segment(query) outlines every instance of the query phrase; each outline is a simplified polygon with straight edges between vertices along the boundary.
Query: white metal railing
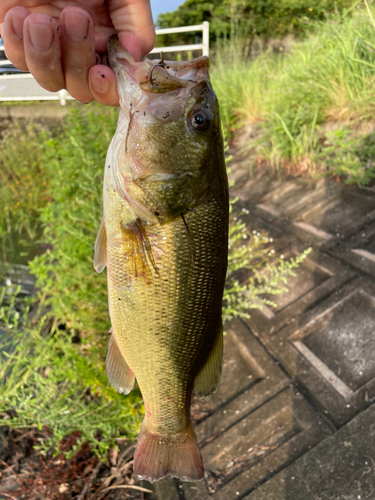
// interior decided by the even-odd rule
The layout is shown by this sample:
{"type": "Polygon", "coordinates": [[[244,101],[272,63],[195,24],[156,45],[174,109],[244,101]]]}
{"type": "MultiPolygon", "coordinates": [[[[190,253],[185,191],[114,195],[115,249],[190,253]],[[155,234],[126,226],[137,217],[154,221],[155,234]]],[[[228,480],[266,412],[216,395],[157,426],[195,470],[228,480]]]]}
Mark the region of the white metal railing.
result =
{"type": "MultiPolygon", "coordinates": [[[[58,92],[50,92],[44,89],[39,85],[31,74],[24,73],[18,74],[0,75],[0,101],[46,100],[60,100],[61,105],[65,105],[67,99],[73,99],[65,89],[58,92]]],[[[201,50],[203,55],[209,56],[209,23],[205,21],[200,25],[172,28],[160,29],[156,30],[156,35],[202,31],[202,43],[188,45],[184,45],[165,47],[156,47],[149,53],[172,52],[179,52],[186,51],[201,50]]],[[[0,68],[10,63],[8,60],[0,61],[0,68]]],[[[4,47],[0,47],[0,51],[4,51],[4,47]]]]}
{"type": "Polygon", "coordinates": [[[179,33],[186,32],[195,32],[202,31],[202,43],[200,44],[183,45],[179,46],[163,47],[157,47],[152,50],[151,53],[170,52],[177,52],[197,50],[202,50],[202,55],[209,56],[209,23],[206,21],[200,25],[196,25],[183,27],[160,29],[156,30],[156,35],[179,33]]]}

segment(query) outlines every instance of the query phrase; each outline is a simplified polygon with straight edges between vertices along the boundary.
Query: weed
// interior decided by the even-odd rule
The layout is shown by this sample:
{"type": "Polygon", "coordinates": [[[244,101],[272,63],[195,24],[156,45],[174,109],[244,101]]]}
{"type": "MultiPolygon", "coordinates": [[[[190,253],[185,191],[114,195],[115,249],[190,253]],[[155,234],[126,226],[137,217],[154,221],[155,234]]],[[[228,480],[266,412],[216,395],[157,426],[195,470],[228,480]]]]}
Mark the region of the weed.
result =
{"type": "MultiPolygon", "coordinates": [[[[263,304],[276,307],[275,303],[264,297],[266,295],[274,295],[288,292],[287,283],[289,277],[296,276],[294,272],[305,259],[312,249],[308,248],[301,255],[288,261],[275,257],[275,252],[272,248],[272,239],[265,232],[256,232],[250,233],[237,214],[231,210],[231,222],[229,228],[229,252],[227,277],[223,300],[223,318],[224,322],[236,317],[249,318],[251,309],[261,309],[263,304]],[[236,274],[247,269],[246,278],[239,279],[236,274]]],[[[236,200],[234,199],[230,202],[232,207],[236,200]]]]}
{"type": "MultiPolygon", "coordinates": [[[[332,171],[331,152],[327,151],[327,165],[324,157],[325,129],[323,125],[328,121],[345,121],[344,128],[354,128],[360,122],[371,120],[374,113],[373,87],[375,79],[375,31],[366,9],[362,8],[355,11],[354,16],[332,17],[328,22],[316,24],[315,33],[305,41],[294,43],[291,52],[280,56],[268,51],[252,60],[248,59],[246,44],[235,39],[223,46],[213,62],[212,77],[223,111],[223,121],[227,136],[233,128],[247,121],[258,121],[262,132],[258,146],[263,157],[273,166],[294,164],[297,170],[307,170],[313,174],[317,171],[332,171]],[[319,153],[319,170],[314,156],[319,153]]],[[[356,163],[350,158],[339,172],[350,182],[368,183],[373,175],[371,168],[364,174],[360,174],[356,163]]]]}
{"type": "Polygon", "coordinates": [[[142,415],[142,409],[139,405],[140,393],[136,390],[125,399],[109,386],[105,371],[105,348],[98,339],[94,349],[88,342],[73,343],[67,332],[57,329],[57,322],[52,325],[46,316],[42,316],[35,320],[30,319],[29,308],[25,308],[23,314],[17,310],[15,301],[16,293],[9,297],[3,292],[0,304],[0,321],[2,332],[0,366],[0,412],[3,416],[3,424],[18,428],[34,428],[40,431],[48,428],[50,435],[41,442],[39,448],[45,451],[51,448],[57,452],[64,437],[76,431],[78,437],[75,446],[70,447],[68,456],[73,456],[84,442],[90,444],[99,456],[104,456],[120,434],[132,437],[136,436],[142,415]],[[8,304],[3,300],[8,297],[8,304]]]}
{"type": "Polygon", "coordinates": [[[344,177],[346,183],[350,183],[354,182],[361,186],[370,183],[375,176],[375,134],[370,134],[354,135],[351,129],[349,127],[331,131],[326,133],[326,140],[323,148],[318,151],[315,157],[316,162],[321,161],[325,166],[327,174],[331,174],[344,177]]]}

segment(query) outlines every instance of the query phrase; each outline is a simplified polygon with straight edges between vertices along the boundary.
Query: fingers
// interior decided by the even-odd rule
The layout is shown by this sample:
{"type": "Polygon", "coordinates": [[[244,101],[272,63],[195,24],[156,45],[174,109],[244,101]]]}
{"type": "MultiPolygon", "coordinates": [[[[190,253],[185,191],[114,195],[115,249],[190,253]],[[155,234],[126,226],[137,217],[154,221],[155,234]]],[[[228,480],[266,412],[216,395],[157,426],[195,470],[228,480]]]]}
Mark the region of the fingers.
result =
{"type": "Polygon", "coordinates": [[[92,8],[97,27],[95,33],[93,20],[89,12],[76,6],[66,7],[60,12],[56,6],[53,11],[45,10],[55,17],[39,12],[30,13],[28,9],[21,7],[15,7],[9,10],[4,20],[2,34],[7,56],[15,66],[25,71],[29,70],[41,86],[50,91],[57,91],[64,88],[76,99],[82,102],[90,102],[93,98],[105,105],[119,105],[115,75],[108,67],[97,64],[100,54],[95,54],[95,49],[100,53],[104,53],[109,35],[117,31],[121,43],[133,56],[137,60],[141,60],[153,47],[155,35],[149,0],[108,0],[106,15],[92,8]]]}
{"type": "Polygon", "coordinates": [[[117,106],[119,103],[119,98],[117,90],[116,78],[114,73],[108,66],[102,65],[94,65],[89,72],[89,81],[90,89],[96,101],[104,105],[113,106],[117,106]]]}
{"type": "Polygon", "coordinates": [[[5,17],[1,34],[4,42],[4,46],[7,58],[11,61],[13,65],[23,71],[27,71],[28,69],[26,62],[23,45],[23,25],[25,20],[30,13],[30,11],[23,7],[15,7],[10,9],[5,17]]]}
{"type": "Polygon", "coordinates": [[[24,21],[23,32],[24,51],[27,67],[41,86],[47,90],[54,92],[64,88],[64,77],[61,63],[60,44],[60,27],[57,20],[45,14],[39,13],[30,14],[24,21]]]}
{"type": "Polygon", "coordinates": [[[83,9],[73,6],[69,6],[62,11],[60,19],[61,27],[61,39],[62,61],[65,74],[65,80],[66,88],[71,95],[76,99],[82,102],[90,102],[93,98],[88,82],[88,73],[90,68],[96,64],[94,24],[91,15],[83,9]]]}
{"type": "Polygon", "coordinates": [[[125,4],[123,0],[109,0],[108,5],[111,18],[114,26],[118,32],[119,41],[125,49],[129,51],[136,60],[140,61],[153,48],[155,39],[155,33],[150,4],[149,0],[128,0],[125,4]]]}

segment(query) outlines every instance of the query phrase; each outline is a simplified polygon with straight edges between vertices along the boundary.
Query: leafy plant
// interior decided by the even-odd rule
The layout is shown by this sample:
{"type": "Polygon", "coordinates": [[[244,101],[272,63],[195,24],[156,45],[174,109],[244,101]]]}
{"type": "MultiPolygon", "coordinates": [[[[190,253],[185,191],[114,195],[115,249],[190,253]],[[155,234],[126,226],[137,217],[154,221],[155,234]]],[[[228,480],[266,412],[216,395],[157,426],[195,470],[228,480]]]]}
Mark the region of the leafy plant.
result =
{"type": "MultiPolygon", "coordinates": [[[[330,13],[338,13],[352,7],[356,2],[352,0],[339,0],[332,2],[325,0],[316,0],[312,2],[305,0],[276,0],[272,2],[263,0],[221,0],[217,1],[197,0],[187,0],[174,11],[159,15],[156,23],[159,28],[194,25],[200,24],[204,21],[209,21],[211,26],[211,38],[213,42],[219,37],[227,37],[239,32],[248,39],[263,38],[280,38],[290,34],[300,37],[314,29],[314,21],[321,21],[326,20],[330,13]]],[[[163,41],[158,40],[158,44],[169,42],[176,44],[187,43],[193,43],[192,36],[182,35],[163,35],[163,41]]]]}
{"type": "Polygon", "coordinates": [[[4,288],[0,298],[0,324],[2,330],[0,364],[0,414],[2,414],[2,425],[9,425],[13,427],[33,427],[48,432],[48,437],[40,443],[40,448],[44,450],[53,449],[57,452],[62,439],[74,431],[80,436],[76,444],[69,452],[72,456],[84,442],[92,446],[98,456],[105,456],[117,437],[124,434],[129,437],[135,437],[138,431],[143,412],[140,402],[139,391],[135,390],[126,399],[110,387],[106,376],[103,351],[98,345],[96,349],[90,349],[89,342],[73,343],[67,332],[59,329],[57,323],[52,324],[47,316],[40,316],[31,321],[29,307],[20,313],[15,302],[16,293],[7,296],[4,288]]]}
{"type": "Polygon", "coordinates": [[[324,165],[328,174],[332,174],[345,177],[345,183],[356,183],[361,186],[369,183],[375,176],[375,134],[355,135],[351,129],[347,127],[346,128],[334,130],[326,133],[326,140],[323,147],[316,155],[315,162],[321,161],[324,165]]]}
{"type": "MultiPolygon", "coordinates": [[[[249,318],[251,309],[261,309],[263,304],[276,307],[275,303],[264,297],[266,295],[275,295],[288,292],[288,277],[296,276],[294,272],[313,249],[309,248],[297,257],[286,261],[282,258],[276,258],[275,252],[272,248],[272,239],[264,232],[256,232],[250,233],[237,214],[231,210],[231,222],[229,228],[229,253],[227,279],[223,299],[223,322],[227,321],[235,317],[249,318]],[[237,272],[248,270],[247,276],[241,280],[237,277],[237,272]]],[[[234,199],[231,202],[231,207],[238,200],[234,199]]]]}
{"type": "Polygon", "coordinates": [[[23,235],[29,242],[38,235],[38,210],[46,204],[48,200],[49,173],[45,167],[44,159],[45,151],[51,136],[50,132],[42,127],[29,123],[22,127],[19,123],[9,123],[0,140],[0,237],[4,240],[5,236],[12,232],[16,232],[23,235]]]}
{"type": "Polygon", "coordinates": [[[86,113],[74,109],[69,115],[62,134],[49,142],[44,160],[52,177],[49,191],[50,201],[40,212],[40,219],[44,227],[43,241],[50,247],[45,253],[32,261],[29,266],[37,278],[37,284],[56,317],[63,321],[68,329],[77,329],[83,334],[109,330],[109,322],[106,283],[106,271],[99,275],[94,272],[92,263],[94,243],[102,215],[102,189],[103,167],[108,146],[115,130],[118,115],[114,109],[108,112],[98,111],[100,106],[93,106],[86,113]]]}

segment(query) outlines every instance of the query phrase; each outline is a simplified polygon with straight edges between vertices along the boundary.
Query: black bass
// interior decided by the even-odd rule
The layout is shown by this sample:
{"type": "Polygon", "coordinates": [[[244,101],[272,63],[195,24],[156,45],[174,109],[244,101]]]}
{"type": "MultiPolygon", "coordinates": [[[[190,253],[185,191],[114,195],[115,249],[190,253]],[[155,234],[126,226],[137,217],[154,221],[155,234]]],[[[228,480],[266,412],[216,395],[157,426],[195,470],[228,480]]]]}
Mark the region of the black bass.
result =
{"type": "Polygon", "coordinates": [[[134,470],[137,477],[153,481],[169,475],[188,481],[202,480],[204,471],[196,437],[190,421],[190,402],[193,389],[199,397],[207,397],[217,390],[221,374],[223,339],[221,312],[223,290],[227,266],[228,230],[228,186],[225,165],[218,103],[210,83],[208,71],[209,60],[206,56],[185,62],[145,60],[138,63],[121,47],[116,37],[111,37],[108,50],[109,63],[117,78],[121,109],[117,129],[107,153],[104,181],[104,214],[95,245],[94,267],[100,273],[107,265],[109,304],[112,331],[107,359],[107,372],[110,383],[119,392],[127,394],[132,388],[136,377],[144,399],[146,413],[135,454],[134,470]]]}

